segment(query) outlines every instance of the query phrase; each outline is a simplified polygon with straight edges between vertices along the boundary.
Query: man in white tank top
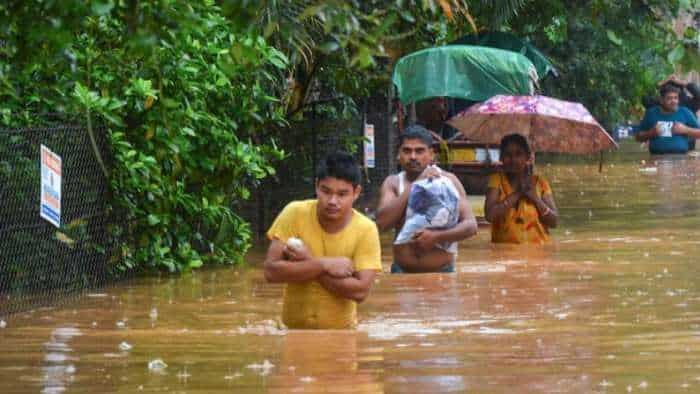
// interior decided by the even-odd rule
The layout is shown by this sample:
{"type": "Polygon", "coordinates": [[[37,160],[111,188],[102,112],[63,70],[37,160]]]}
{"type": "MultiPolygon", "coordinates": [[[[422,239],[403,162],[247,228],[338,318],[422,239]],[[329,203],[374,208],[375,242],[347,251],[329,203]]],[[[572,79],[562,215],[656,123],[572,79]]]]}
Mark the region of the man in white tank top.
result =
{"type": "Polygon", "coordinates": [[[381,232],[392,228],[398,232],[403,225],[412,184],[417,180],[441,176],[445,176],[452,181],[460,196],[459,209],[459,223],[450,229],[438,230],[427,229],[417,232],[412,247],[413,258],[402,261],[395,260],[392,265],[392,273],[407,272],[453,272],[458,241],[468,238],[476,234],[477,224],[466,198],[466,193],[461,183],[453,174],[430,165],[434,159],[434,153],[432,149],[432,137],[429,131],[420,125],[413,125],[406,128],[400,139],[398,158],[402,171],[386,178],[381,187],[378,207],[376,214],[376,223],[381,232]],[[440,243],[452,243],[447,249],[436,247],[440,243]]]}

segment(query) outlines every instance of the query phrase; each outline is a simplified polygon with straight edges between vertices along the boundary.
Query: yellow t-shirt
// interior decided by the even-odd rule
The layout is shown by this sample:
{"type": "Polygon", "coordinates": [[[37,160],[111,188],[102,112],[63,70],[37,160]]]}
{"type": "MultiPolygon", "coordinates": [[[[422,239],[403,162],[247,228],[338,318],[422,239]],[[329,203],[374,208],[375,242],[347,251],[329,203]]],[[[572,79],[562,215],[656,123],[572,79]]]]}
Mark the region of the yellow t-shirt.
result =
{"type": "MultiPolygon", "coordinates": [[[[491,224],[492,242],[499,243],[529,243],[542,244],[550,242],[550,238],[548,230],[541,222],[539,218],[539,214],[535,205],[528,201],[521,198],[516,204],[508,209],[503,220],[491,224]]],[[[493,188],[499,190],[499,203],[514,191],[513,190],[506,176],[501,173],[495,173],[490,176],[488,188],[493,188]]],[[[547,181],[542,177],[535,175],[532,180],[535,184],[535,190],[538,196],[542,197],[546,195],[551,195],[552,191],[547,181]]]]}
{"type": "MultiPolygon", "coordinates": [[[[374,270],[381,271],[381,252],[378,231],[374,222],[355,210],[351,220],[340,232],[333,234],[326,233],[319,224],[317,216],[317,200],[306,200],[289,203],[278,216],[266,234],[270,240],[277,239],[285,243],[290,236],[300,238],[309,249],[312,255],[318,257],[347,257],[353,261],[355,270],[374,270]]],[[[315,280],[301,283],[288,283],[285,288],[283,307],[283,322],[290,328],[321,329],[334,329],[351,328],[356,325],[356,302],[330,293],[315,280]]]]}

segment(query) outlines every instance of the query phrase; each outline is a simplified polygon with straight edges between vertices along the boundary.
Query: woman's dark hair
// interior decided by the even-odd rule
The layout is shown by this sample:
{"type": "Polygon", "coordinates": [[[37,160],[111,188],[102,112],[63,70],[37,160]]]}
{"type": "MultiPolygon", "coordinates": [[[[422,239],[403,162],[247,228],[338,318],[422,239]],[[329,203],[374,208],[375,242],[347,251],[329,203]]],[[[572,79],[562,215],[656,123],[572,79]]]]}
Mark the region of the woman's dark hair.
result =
{"type": "Polygon", "coordinates": [[[343,151],[337,151],[326,156],[319,164],[317,168],[316,176],[317,182],[326,178],[331,177],[349,182],[355,187],[361,184],[361,172],[352,155],[343,151]]]}
{"type": "Polygon", "coordinates": [[[525,137],[519,134],[515,133],[514,134],[510,134],[503,137],[500,144],[500,153],[502,157],[507,146],[511,144],[515,144],[519,146],[529,155],[531,152],[529,145],[525,137]]]}
{"type": "Polygon", "coordinates": [[[433,143],[433,138],[430,132],[426,128],[421,125],[417,124],[413,124],[405,128],[404,132],[399,136],[399,146],[401,146],[405,140],[419,140],[424,143],[429,147],[431,147],[433,143]]]}

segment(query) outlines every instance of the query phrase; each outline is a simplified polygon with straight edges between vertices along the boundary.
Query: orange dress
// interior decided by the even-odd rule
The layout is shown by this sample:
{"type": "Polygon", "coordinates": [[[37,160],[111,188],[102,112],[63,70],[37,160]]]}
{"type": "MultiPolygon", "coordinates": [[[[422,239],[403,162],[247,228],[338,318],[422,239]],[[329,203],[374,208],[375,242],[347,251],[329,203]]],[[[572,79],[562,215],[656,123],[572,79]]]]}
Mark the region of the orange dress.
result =
{"type": "MultiPolygon", "coordinates": [[[[499,221],[491,223],[492,242],[499,243],[524,243],[543,244],[551,242],[547,227],[541,223],[536,206],[525,199],[520,199],[516,204],[507,210],[504,218],[499,221]]],[[[510,184],[506,175],[502,173],[497,173],[490,176],[488,188],[493,188],[499,191],[498,201],[501,202],[514,191],[510,184]]],[[[543,178],[533,174],[533,180],[537,195],[541,198],[552,193],[551,189],[547,181],[543,178]]]]}

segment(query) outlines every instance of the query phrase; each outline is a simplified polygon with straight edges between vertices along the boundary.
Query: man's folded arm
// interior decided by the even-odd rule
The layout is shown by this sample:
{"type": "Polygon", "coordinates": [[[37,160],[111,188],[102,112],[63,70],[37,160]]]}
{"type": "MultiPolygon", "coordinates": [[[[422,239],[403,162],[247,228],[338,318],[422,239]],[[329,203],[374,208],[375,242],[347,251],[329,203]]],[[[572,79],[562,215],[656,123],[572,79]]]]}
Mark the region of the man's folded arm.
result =
{"type": "Polygon", "coordinates": [[[376,275],[376,271],[372,270],[362,270],[354,273],[353,276],[345,278],[336,278],[326,274],[320,275],[318,278],[319,283],[328,291],[337,296],[353,300],[359,303],[363,301],[368,295],[372,284],[376,275]]]}

